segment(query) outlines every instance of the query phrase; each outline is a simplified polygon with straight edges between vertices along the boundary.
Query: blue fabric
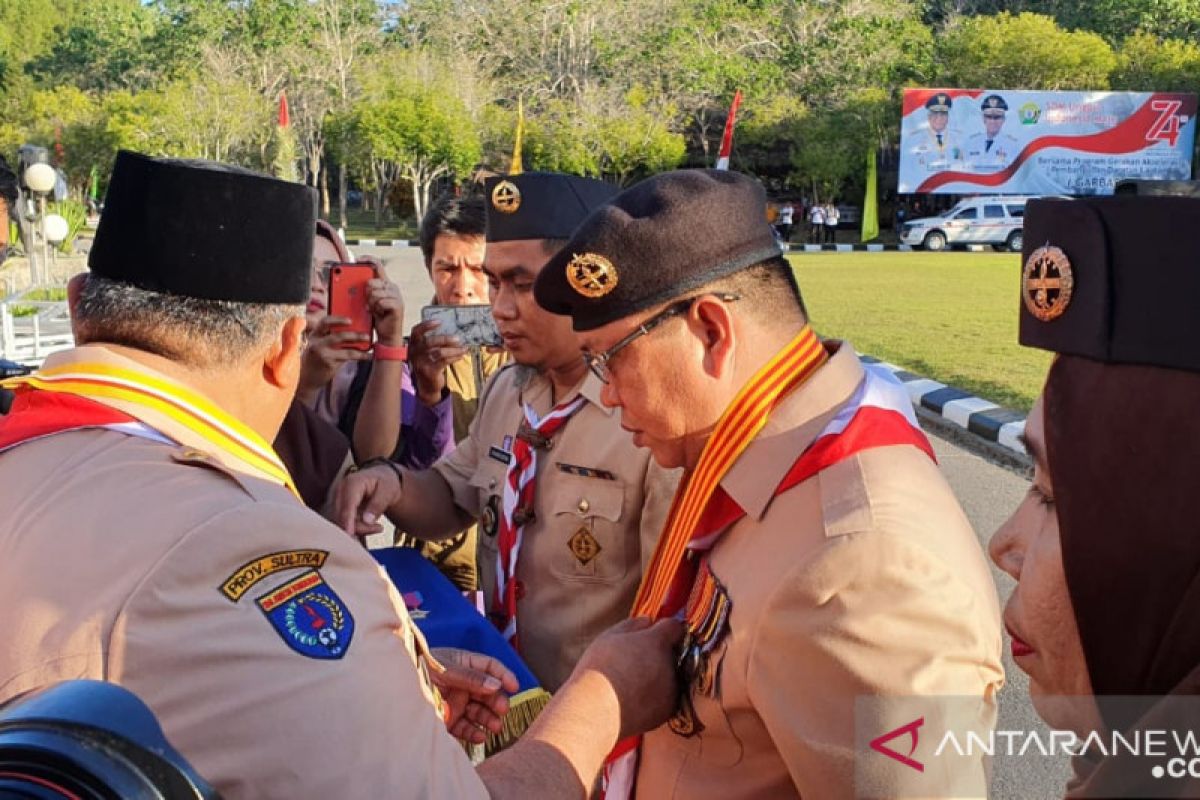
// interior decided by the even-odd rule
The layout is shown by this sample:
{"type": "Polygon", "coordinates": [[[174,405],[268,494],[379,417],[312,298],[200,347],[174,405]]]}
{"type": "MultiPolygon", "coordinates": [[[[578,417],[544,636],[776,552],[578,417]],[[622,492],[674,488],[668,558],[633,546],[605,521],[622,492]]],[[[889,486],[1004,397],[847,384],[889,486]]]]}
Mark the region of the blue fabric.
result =
{"type": "Polygon", "coordinates": [[[382,548],[369,551],[380,564],[406,601],[420,599],[416,610],[410,606],[410,613],[431,647],[454,647],[486,654],[498,659],[517,676],[520,692],[539,687],[538,681],[516,652],[507,643],[489,620],[480,614],[452,583],[414,548],[382,548]]]}

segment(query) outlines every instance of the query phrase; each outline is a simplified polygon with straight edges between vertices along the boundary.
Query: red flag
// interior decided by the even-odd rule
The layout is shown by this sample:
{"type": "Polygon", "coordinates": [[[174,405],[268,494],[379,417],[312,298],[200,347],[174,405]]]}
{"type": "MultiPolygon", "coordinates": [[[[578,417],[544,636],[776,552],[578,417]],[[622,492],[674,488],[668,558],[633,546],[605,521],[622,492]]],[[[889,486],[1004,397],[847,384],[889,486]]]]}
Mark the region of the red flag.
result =
{"type": "Polygon", "coordinates": [[[290,121],[288,105],[285,92],[281,92],[279,105],[278,118],[278,127],[285,128],[289,127],[290,121]]]}
{"type": "Polygon", "coordinates": [[[730,158],[732,148],[733,134],[736,121],[736,116],[742,97],[741,89],[737,89],[725,125],[719,156],[715,168],[719,170],[728,170],[730,158]]]}

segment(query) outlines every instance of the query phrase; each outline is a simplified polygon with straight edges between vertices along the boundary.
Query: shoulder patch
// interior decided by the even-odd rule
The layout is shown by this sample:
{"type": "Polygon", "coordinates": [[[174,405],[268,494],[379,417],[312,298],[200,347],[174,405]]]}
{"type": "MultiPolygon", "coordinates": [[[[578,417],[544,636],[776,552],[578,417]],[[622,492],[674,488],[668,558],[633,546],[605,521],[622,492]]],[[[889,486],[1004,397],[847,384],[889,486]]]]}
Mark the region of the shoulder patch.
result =
{"type": "Polygon", "coordinates": [[[238,567],[222,584],[219,589],[226,598],[233,602],[237,602],[258,582],[273,574],[283,570],[307,567],[313,569],[318,569],[323,566],[328,556],[328,550],[302,549],[271,553],[252,560],[238,567]]]}
{"type": "Polygon", "coordinates": [[[314,659],[341,659],[349,649],[354,630],[354,619],[345,604],[317,571],[313,569],[259,597],[255,601],[273,627],[287,645],[300,654],[314,659]]]}

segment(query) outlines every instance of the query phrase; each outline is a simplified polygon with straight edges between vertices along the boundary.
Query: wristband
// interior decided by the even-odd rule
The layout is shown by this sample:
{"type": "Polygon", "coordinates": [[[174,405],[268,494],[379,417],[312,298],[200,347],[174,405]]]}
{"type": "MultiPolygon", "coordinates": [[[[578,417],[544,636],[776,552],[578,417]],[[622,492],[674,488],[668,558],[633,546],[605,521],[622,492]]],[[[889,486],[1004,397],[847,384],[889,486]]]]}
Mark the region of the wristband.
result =
{"type": "Polygon", "coordinates": [[[374,360],[389,361],[407,361],[408,353],[408,348],[406,345],[394,346],[385,345],[377,342],[373,347],[374,360]]]}
{"type": "Polygon", "coordinates": [[[399,466],[389,458],[385,457],[376,457],[366,460],[354,467],[352,471],[358,471],[379,465],[384,465],[390,468],[396,475],[399,483],[403,486],[403,474],[399,466]]]}

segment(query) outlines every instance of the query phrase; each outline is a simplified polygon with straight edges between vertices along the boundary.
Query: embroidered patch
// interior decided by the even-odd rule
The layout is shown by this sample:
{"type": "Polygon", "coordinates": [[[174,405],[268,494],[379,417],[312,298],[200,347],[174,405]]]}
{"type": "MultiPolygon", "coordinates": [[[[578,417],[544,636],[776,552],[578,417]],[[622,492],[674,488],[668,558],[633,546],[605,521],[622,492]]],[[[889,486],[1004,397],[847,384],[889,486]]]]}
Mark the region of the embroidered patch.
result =
{"type": "Polygon", "coordinates": [[[582,527],[568,539],[568,545],[572,553],[581,565],[586,565],[599,555],[602,548],[589,529],[582,527]]]}
{"type": "Polygon", "coordinates": [[[348,608],[314,568],[256,599],[256,603],[287,645],[303,656],[320,659],[340,659],[348,651],[354,630],[354,620],[348,608]]]}
{"type": "Polygon", "coordinates": [[[328,550],[304,549],[271,553],[252,560],[237,568],[223,583],[219,588],[222,594],[232,601],[237,602],[255,585],[263,579],[280,571],[305,567],[313,569],[318,569],[323,566],[328,556],[328,550]]]}
{"type": "Polygon", "coordinates": [[[514,440],[514,437],[511,435],[505,435],[502,441],[502,446],[505,451],[511,452],[514,440]]]}
{"type": "Polygon", "coordinates": [[[560,462],[556,462],[557,468],[562,472],[583,477],[596,478],[606,480],[616,480],[615,474],[610,471],[573,465],[560,462]]]}
{"type": "Polygon", "coordinates": [[[490,446],[488,454],[490,458],[506,465],[510,464],[513,455],[508,451],[495,446],[490,446]]]}

